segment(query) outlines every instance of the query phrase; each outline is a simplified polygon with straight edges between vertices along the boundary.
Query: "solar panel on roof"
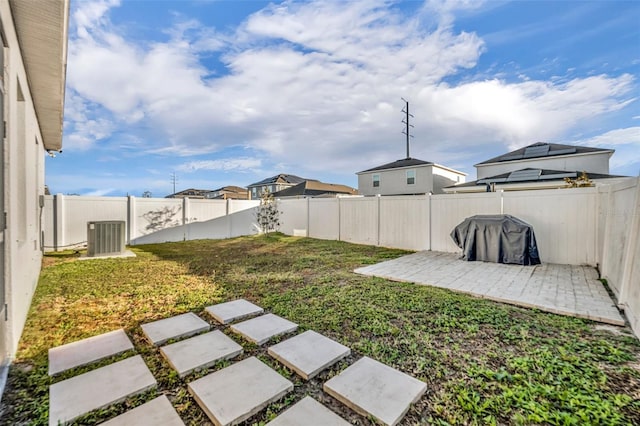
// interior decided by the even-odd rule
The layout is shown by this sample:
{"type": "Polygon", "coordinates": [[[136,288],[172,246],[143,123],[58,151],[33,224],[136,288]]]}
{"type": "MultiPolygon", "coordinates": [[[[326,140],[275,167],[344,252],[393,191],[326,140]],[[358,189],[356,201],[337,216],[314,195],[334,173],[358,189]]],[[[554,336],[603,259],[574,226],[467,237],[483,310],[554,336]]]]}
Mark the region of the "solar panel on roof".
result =
{"type": "Polygon", "coordinates": [[[562,149],[550,151],[548,155],[559,155],[572,154],[577,152],[576,148],[569,148],[565,149],[562,149]]]}
{"type": "Polygon", "coordinates": [[[528,169],[526,170],[520,170],[512,172],[507,179],[507,182],[527,181],[531,181],[538,180],[541,174],[541,169],[528,169]]]}
{"type": "Polygon", "coordinates": [[[527,147],[524,152],[523,158],[528,158],[546,156],[549,152],[549,145],[539,145],[537,146],[527,147]]]}

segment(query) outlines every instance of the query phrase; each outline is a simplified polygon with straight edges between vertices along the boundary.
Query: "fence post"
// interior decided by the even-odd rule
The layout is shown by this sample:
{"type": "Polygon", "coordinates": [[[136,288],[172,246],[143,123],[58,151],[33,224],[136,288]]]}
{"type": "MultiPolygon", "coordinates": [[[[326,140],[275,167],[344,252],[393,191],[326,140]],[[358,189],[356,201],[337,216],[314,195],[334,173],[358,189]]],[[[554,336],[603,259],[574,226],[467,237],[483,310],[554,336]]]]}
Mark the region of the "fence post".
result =
{"type": "Polygon", "coordinates": [[[504,213],[504,191],[502,188],[499,192],[500,202],[500,214],[503,215],[504,213]]]}
{"type": "Polygon", "coordinates": [[[338,202],[338,241],[341,241],[341,228],[342,224],[341,207],[341,197],[339,197],[337,198],[338,202]]]}
{"type": "Polygon", "coordinates": [[[429,241],[428,250],[431,251],[432,249],[432,197],[433,193],[429,191],[427,200],[428,204],[428,213],[429,217],[428,224],[429,241]]]}
{"type": "Polygon", "coordinates": [[[65,231],[66,233],[65,224],[65,217],[64,198],[63,194],[59,193],[54,196],[54,250],[58,251],[65,246],[65,231]]]}
{"type": "Polygon", "coordinates": [[[310,237],[310,197],[306,197],[306,202],[307,200],[306,207],[306,237],[310,237]]]}
{"type": "Polygon", "coordinates": [[[127,245],[131,245],[131,240],[135,238],[136,220],[136,201],[134,196],[127,196],[127,221],[126,225],[127,229],[127,245]]]}
{"type": "Polygon", "coordinates": [[[381,196],[379,193],[376,198],[377,198],[377,216],[376,241],[376,245],[379,246],[380,244],[380,231],[381,225],[380,221],[381,205],[381,196]]]}

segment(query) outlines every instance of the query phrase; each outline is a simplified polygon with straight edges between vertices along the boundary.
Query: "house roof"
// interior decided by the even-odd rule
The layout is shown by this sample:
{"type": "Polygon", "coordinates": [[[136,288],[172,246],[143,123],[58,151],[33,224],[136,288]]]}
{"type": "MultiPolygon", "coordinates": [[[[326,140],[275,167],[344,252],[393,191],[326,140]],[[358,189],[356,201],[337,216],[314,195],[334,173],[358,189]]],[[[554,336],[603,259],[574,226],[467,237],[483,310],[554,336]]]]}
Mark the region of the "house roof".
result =
{"type": "Polygon", "coordinates": [[[69,0],[31,1],[9,0],[10,6],[29,84],[30,97],[32,97],[45,148],[51,150],[60,150],[62,146],[63,119],[66,75],[69,6],[69,0]]]}
{"type": "Polygon", "coordinates": [[[165,198],[172,198],[189,196],[204,197],[204,194],[211,192],[211,190],[197,189],[189,188],[191,189],[186,189],[166,196],[165,198]]]}
{"type": "Polygon", "coordinates": [[[247,192],[247,189],[242,187],[236,186],[230,185],[232,186],[226,186],[207,192],[213,192],[226,191],[239,193],[242,192],[247,192]]]}
{"type": "Polygon", "coordinates": [[[359,172],[357,173],[363,173],[367,172],[399,168],[415,166],[422,165],[433,165],[434,163],[413,158],[407,158],[399,160],[379,166],[359,172]]]}
{"type": "Polygon", "coordinates": [[[296,185],[276,192],[272,195],[276,197],[303,196],[318,196],[326,194],[342,194],[355,195],[357,194],[357,190],[349,186],[337,184],[325,183],[315,180],[307,180],[296,185]]]}
{"type": "Polygon", "coordinates": [[[590,153],[601,152],[608,152],[613,153],[614,149],[609,149],[586,147],[542,142],[538,142],[533,144],[487,160],[474,165],[476,166],[504,162],[556,156],[561,155],[570,155],[590,153]]]}
{"type": "MultiPolygon", "coordinates": [[[[576,178],[582,175],[583,171],[564,171],[530,168],[526,168],[515,171],[505,173],[461,184],[449,186],[445,188],[459,188],[472,187],[480,185],[485,185],[493,183],[502,184],[514,184],[528,182],[557,181],[564,180],[564,178],[576,178]]],[[[596,179],[619,178],[625,176],[593,173],[586,173],[589,179],[596,179]]]]}
{"type": "Polygon", "coordinates": [[[298,176],[289,174],[279,174],[274,176],[270,177],[258,182],[250,184],[248,187],[260,186],[278,183],[282,183],[293,184],[293,185],[301,183],[309,179],[302,178],[298,176]]]}

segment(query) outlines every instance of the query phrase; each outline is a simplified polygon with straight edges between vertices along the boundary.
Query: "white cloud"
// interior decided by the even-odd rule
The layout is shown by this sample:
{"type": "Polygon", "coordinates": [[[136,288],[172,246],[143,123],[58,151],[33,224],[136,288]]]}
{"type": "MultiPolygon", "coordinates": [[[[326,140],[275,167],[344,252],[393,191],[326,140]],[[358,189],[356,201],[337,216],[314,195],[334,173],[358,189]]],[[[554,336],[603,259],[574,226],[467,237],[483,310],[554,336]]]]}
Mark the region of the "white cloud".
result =
{"type": "Polygon", "coordinates": [[[628,128],[617,129],[590,138],[579,141],[577,141],[578,144],[587,146],[606,147],[614,147],[622,145],[637,145],[638,151],[638,158],[640,161],[640,127],[630,127],[628,128]]]}
{"type": "Polygon", "coordinates": [[[178,167],[177,170],[186,172],[202,170],[208,170],[229,171],[233,170],[240,171],[246,171],[252,169],[256,169],[260,167],[262,163],[260,159],[246,158],[238,158],[234,159],[209,160],[201,161],[194,161],[186,163],[178,167]]]}
{"type": "Polygon", "coordinates": [[[79,195],[85,196],[89,196],[100,197],[106,196],[116,191],[116,189],[112,188],[107,188],[109,189],[104,189],[89,191],[79,195]]]}
{"type": "MultiPolygon", "coordinates": [[[[611,76],[606,75],[551,81],[530,80],[513,83],[498,79],[452,84],[443,81],[463,70],[475,67],[484,49],[483,40],[473,33],[457,32],[451,22],[456,12],[476,7],[476,2],[428,1],[415,17],[402,16],[385,1],[347,2],[314,1],[302,3],[293,2],[271,5],[249,17],[235,32],[222,35],[194,20],[182,19],[169,29],[170,41],[132,41],[109,20],[108,8],[117,6],[118,2],[83,2],[73,15],[76,30],[70,41],[68,84],[83,100],[73,100],[67,117],[75,126],[66,140],[70,148],[85,148],[118,129],[132,129],[135,123],[154,132],[136,135],[146,143],[146,153],[186,156],[214,152],[233,146],[246,146],[264,154],[270,161],[293,165],[304,164],[306,169],[351,172],[402,157],[405,151],[400,122],[401,95],[410,100],[416,120],[412,155],[436,162],[463,156],[466,147],[500,144],[511,147],[561,137],[584,122],[627,105],[635,82],[631,75],[611,76]],[[205,68],[201,54],[220,51],[227,73],[218,75],[205,68]],[[97,109],[86,111],[94,103],[107,111],[97,109]]],[[[221,170],[241,163],[220,160],[211,162],[193,162],[183,167],[221,170]]]]}

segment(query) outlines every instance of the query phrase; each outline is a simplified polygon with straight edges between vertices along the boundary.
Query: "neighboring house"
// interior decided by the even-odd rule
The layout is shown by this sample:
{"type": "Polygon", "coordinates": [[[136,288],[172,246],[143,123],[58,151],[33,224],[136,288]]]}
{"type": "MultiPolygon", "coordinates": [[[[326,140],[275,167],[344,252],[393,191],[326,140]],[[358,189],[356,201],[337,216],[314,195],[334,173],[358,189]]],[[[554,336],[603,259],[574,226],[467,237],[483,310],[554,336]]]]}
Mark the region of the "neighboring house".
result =
{"type": "Polygon", "coordinates": [[[335,197],[339,195],[357,195],[357,190],[345,185],[325,183],[315,180],[307,180],[299,184],[276,192],[273,195],[278,198],[293,197],[335,197]]]}
{"type": "Polygon", "coordinates": [[[204,199],[207,193],[211,192],[211,190],[197,189],[190,188],[182,191],[177,192],[173,194],[168,195],[164,198],[181,198],[200,199],[204,199]]]}
{"type": "Polygon", "coordinates": [[[241,187],[235,186],[226,186],[204,194],[205,199],[224,199],[222,200],[230,199],[245,200],[249,199],[249,193],[247,189],[241,187]]]}
{"type": "Polygon", "coordinates": [[[539,142],[482,162],[475,165],[477,172],[477,179],[481,179],[528,168],[567,171],[585,171],[604,175],[609,174],[609,159],[614,154],[614,149],[606,149],[539,142]]]}
{"type": "MultiPolygon", "coordinates": [[[[0,121],[0,134],[4,134],[0,151],[0,213],[1,226],[0,235],[0,365],[5,371],[16,351],[39,276],[43,250],[42,234],[43,230],[42,213],[45,190],[44,179],[44,158],[47,151],[51,153],[62,150],[62,141],[69,7],[69,0],[34,1],[30,0],[5,0],[0,2],[0,29],[4,52],[0,57],[0,106],[4,119],[0,121]]],[[[0,391],[5,383],[0,372],[0,391]]]]}
{"type": "Polygon", "coordinates": [[[299,184],[307,180],[298,176],[287,174],[279,174],[247,186],[250,199],[259,199],[264,191],[268,191],[274,193],[299,184]]]}
{"type": "Polygon", "coordinates": [[[521,190],[563,188],[568,186],[564,178],[574,179],[579,178],[584,172],[589,179],[595,183],[603,179],[625,178],[609,174],[609,160],[614,151],[613,149],[606,149],[539,142],[488,160],[475,165],[478,178],[474,181],[448,187],[443,190],[448,193],[461,192],[480,192],[500,190],[521,190]]]}
{"type": "Polygon", "coordinates": [[[376,195],[403,195],[433,193],[438,194],[443,192],[442,188],[458,183],[465,182],[465,173],[434,163],[412,158],[407,158],[356,173],[358,177],[358,193],[365,196],[376,195]]]}

